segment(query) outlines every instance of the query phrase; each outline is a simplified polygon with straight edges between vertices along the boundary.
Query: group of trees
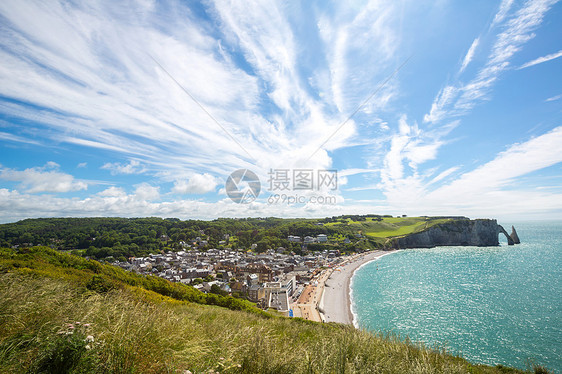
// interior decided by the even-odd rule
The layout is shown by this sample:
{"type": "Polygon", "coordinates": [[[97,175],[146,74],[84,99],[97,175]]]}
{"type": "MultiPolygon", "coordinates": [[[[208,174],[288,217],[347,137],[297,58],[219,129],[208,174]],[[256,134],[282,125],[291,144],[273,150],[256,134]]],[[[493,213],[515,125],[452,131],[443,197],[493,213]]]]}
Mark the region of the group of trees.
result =
{"type": "MultiPolygon", "coordinates": [[[[258,218],[231,219],[223,218],[210,221],[150,218],[55,218],[27,219],[18,222],[0,225],[0,247],[43,245],[62,250],[72,250],[76,253],[99,259],[110,257],[121,260],[133,256],[137,257],[170,249],[180,249],[180,242],[192,243],[198,238],[208,241],[207,248],[218,247],[222,241],[226,241],[226,245],[247,249],[256,244],[256,252],[263,252],[270,248],[284,247],[289,251],[300,251],[300,244],[287,241],[288,235],[297,235],[301,237],[338,233],[353,238],[352,233],[342,227],[322,225],[325,220],[305,219],[258,218]]],[[[329,219],[343,220],[346,216],[329,219]]],[[[355,219],[361,216],[349,216],[355,219]]]]}

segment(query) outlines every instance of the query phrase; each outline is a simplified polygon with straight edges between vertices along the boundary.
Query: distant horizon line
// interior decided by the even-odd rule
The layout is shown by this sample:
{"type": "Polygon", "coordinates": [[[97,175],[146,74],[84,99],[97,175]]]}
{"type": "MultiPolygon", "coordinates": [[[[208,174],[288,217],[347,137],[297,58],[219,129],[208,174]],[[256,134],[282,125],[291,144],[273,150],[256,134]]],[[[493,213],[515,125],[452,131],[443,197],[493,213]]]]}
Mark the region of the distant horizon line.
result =
{"type": "Polygon", "coordinates": [[[508,221],[513,224],[531,222],[562,222],[562,218],[539,218],[515,219],[488,217],[479,217],[473,218],[468,216],[458,215],[399,215],[383,214],[369,213],[367,214],[343,214],[336,216],[297,217],[284,216],[258,216],[236,217],[218,216],[214,218],[190,218],[168,217],[148,215],[146,216],[53,216],[27,217],[9,221],[0,221],[0,225],[14,223],[31,219],[77,219],[100,218],[142,219],[147,218],[171,219],[183,221],[195,220],[202,221],[210,221],[222,219],[232,219],[236,220],[247,219],[267,219],[271,218],[284,219],[299,219],[314,220],[334,217],[353,216],[367,217],[372,216],[403,218],[411,218],[424,217],[433,218],[437,217],[450,218],[464,218],[472,220],[483,219],[494,219],[497,221],[508,221]]]}

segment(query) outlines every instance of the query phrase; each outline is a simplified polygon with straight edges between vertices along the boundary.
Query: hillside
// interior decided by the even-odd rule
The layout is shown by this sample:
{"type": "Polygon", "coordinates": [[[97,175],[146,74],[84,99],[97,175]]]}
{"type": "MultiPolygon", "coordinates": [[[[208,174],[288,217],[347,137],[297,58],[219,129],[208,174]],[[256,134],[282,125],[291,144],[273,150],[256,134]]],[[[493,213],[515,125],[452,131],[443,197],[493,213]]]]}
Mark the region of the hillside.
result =
{"type": "Polygon", "coordinates": [[[521,373],[514,369],[473,365],[462,359],[448,355],[441,350],[431,350],[400,342],[396,337],[375,335],[357,330],[350,326],[314,323],[298,319],[283,318],[255,309],[250,303],[228,304],[228,298],[204,295],[188,287],[124,272],[120,269],[46,248],[0,249],[0,372],[63,373],[211,373],[521,373]],[[208,304],[214,303],[241,310],[232,310],[208,304]]]}
{"type": "Polygon", "coordinates": [[[408,235],[422,231],[439,224],[445,223],[454,219],[452,218],[430,217],[397,217],[387,216],[371,217],[367,216],[353,219],[349,218],[338,222],[324,224],[328,227],[335,229],[345,230],[354,234],[362,234],[376,243],[383,246],[387,244],[389,238],[408,235]]]}
{"type": "Polygon", "coordinates": [[[256,252],[264,252],[268,249],[285,248],[287,252],[302,253],[304,238],[308,236],[315,237],[320,234],[327,235],[328,243],[307,243],[308,250],[336,249],[342,252],[354,252],[383,247],[388,244],[388,238],[414,233],[453,219],[445,217],[398,217],[374,215],[349,215],[319,219],[244,218],[246,219],[218,219],[210,221],[149,218],[50,218],[28,219],[17,222],[0,225],[0,246],[8,247],[42,245],[61,250],[73,251],[74,254],[110,261],[118,260],[123,261],[130,257],[138,257],[169,250],[223,248],[249,249],[255,247],[256,252]],[[287,239],[291,235],[300,237],[302,242],[293,242],[287,239]]]}

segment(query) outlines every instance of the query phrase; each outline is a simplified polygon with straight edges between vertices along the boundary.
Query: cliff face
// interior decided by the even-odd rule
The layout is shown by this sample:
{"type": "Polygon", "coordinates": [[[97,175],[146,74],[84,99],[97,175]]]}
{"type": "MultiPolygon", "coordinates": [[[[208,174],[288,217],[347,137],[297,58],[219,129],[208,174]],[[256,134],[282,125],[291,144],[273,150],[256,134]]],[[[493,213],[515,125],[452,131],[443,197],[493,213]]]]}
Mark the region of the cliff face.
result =
{"type": "Polygon", "coordinates": [[[499,232],[499,227],[496,220],[492,219],[478,219],[474,220],[464,219],[458,219],[431,227],[424,231],[393,239],[390,243],[390,247],[399,249],[410,248],[428,248],[438,246],[499,246],[498,236],[499,232]]]}

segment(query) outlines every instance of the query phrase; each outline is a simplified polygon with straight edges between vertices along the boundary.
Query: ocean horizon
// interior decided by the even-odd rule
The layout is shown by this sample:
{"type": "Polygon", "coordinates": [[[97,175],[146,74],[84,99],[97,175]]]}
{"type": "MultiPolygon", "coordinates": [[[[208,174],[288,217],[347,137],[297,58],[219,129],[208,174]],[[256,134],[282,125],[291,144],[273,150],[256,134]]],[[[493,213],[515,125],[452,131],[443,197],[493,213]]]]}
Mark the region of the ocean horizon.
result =
{"type": "Polygon", "coordinates": [[[429,347],[445,348],[450,353],[461,356],[475,363],[510,366],[525,369],[535,364],[544,366],[558,373],[562,370],[562,221],[514,222],[522,244],[508,246],[505,237],[500,236],[500,247],[438,247],[427,249],[411,249],[398,251],[365,264],[356,270],[351,282],[350,295],[355,327],[377,332],[391,333],[429,347]]]}

